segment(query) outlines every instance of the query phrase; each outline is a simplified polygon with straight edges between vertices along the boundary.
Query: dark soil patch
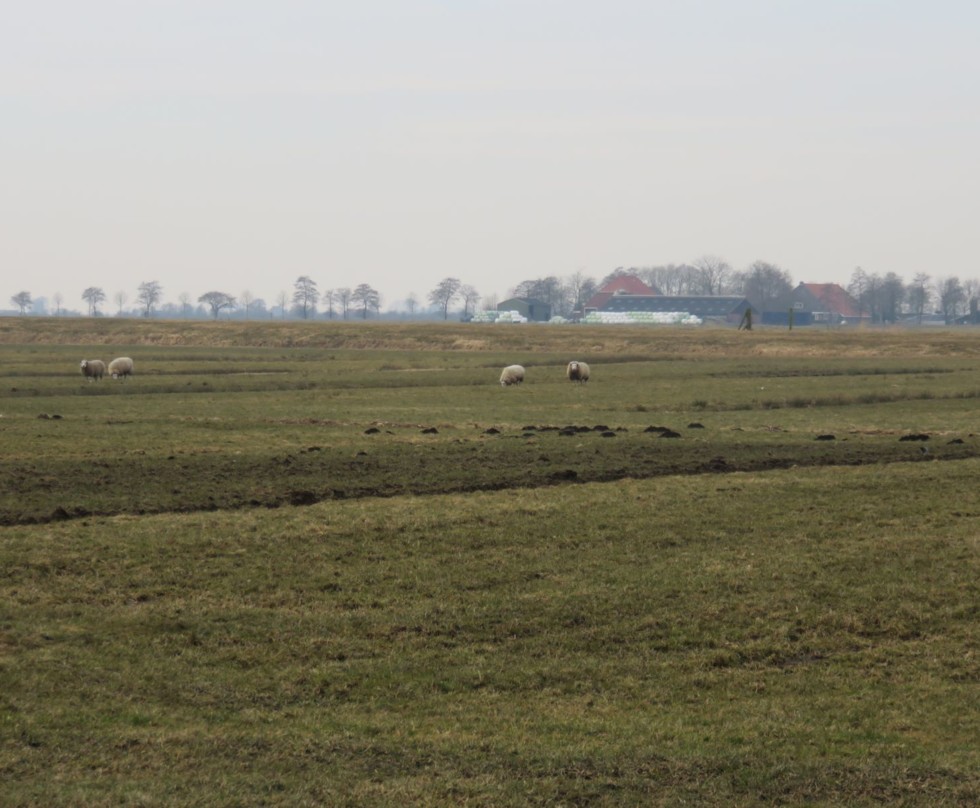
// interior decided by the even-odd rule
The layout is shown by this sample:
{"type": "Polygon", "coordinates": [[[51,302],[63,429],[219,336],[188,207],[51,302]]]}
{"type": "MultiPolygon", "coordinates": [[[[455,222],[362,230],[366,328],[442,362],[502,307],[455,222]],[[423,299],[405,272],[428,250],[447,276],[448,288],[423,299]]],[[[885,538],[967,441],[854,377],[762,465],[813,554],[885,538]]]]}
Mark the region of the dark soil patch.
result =
{"type": "MultiPolygon", "coordinates": [[[[648,436],[607,430],[599,434],[573,427],[558,432],[538,430],[523,433],[540,444],[542,451],[529,463],[527,441],[485,440],[478,434],[471,440],[433,438],[431,445],[385,439],[372,444],[370,455],[349,446],[305,446],[287,454],[257,446],[250,452],[228,454],[208,452],[152,455],[123,454],[94,461],[68,457],[44,457],[29,462],[0,460],[0,524],[7,525],[62,521],[90,515],[179,512],[311,504],[330,499],[435,494],[652,477],[681,474],[709,474],[832,465],[860,465],[893,462],[946,461],[980,456],[980,447],[973,442],[945,444],[928,453],[909,453],[905,443],[879,438],[824,442],[788,434],[778,443],[734,432],[720,433],[717,441],[660,440],[653,451],[648,436]],[[618,440],[598,440],[601,435],[618,440]]],[[[671,430],[651,434],[680,436],[671,430]]]]}

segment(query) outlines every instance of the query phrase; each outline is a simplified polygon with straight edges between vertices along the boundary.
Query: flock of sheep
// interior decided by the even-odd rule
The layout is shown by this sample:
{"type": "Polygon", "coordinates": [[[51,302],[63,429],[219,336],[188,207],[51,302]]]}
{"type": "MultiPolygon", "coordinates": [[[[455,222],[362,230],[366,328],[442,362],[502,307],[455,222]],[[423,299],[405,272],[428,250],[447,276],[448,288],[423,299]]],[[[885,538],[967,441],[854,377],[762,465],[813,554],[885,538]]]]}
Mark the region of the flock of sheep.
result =
{"type": "MultiPolygon", "coordinates": [[[[501,386],[520,385],[524,381],[526,372],[524,367],[520,365],[511,365],[504,368],[500,377],[500,382],[501,386]]],[[[590,369],[587,363],[580,361],[574,360],[568,363],[566,370],[566,375],[569,380],[584,383],[588,381],[590,377],[590,369]]]]}
{"type": "MultiPolygon", "coordinates": [[[[120,357],[111,361],[107,366],[103,361],[95,359],[83,359],[80,364],[81,374],[90,381],[101,380],[107,372],[114,379],[126,378],[133,374],[134,366],[133,360],[128,357],[120,357]]],[[[500,384],[504,386],[519,385],[524,381],[526,372],[523,366],[514,364],[504,368],[500,377],[500,384]]],[[[588,364],[582,361],[574,360],[568,363],[566,370],[568,380],[584,383],[590,379],[590,369],[588,364]]]]}
{"type": "Polygon", "coordinates": [[[133,374],[134,364],[132,359],[128,357],[120,357],[111,361],[108,366],[101,360],[91,360],[83,359],[80,364],[82,375],[90,381],[101,380],[107,372],[114,379],[125,379],[133,374]]]}

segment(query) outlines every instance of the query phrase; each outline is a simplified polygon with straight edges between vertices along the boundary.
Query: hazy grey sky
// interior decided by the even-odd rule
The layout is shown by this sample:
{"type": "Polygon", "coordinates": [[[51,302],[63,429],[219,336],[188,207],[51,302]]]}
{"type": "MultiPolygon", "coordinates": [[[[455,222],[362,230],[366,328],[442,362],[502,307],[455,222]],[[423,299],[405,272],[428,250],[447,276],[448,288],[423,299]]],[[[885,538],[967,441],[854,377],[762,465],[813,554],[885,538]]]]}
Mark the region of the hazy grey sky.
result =
{"type": "Polygon", "coordinates": [[[712,253],[740,268],[759,258],[781,265],[799,282],[846,281],[857,264],[868,272],[976,276],[980,234],[976,219],[980,191],[980,3],[886,0],[604,0],[306,1],[292,0],[33,0],[0,6],[0,308],[21,288],[84,310],[79,294],[87,285],[134,295],[140,281],[158,280],[167,301],[216,289],[236,295],[247,289],[271,303],[301,275],[310,275],[323,289],[368,282],[384,294],[386,308],[413,290],[421,300],[443,276],[455,275],[484,293],[501,295],[522,279],[584,271],[599,278],[616,267],[679,263],[712,253]]]}

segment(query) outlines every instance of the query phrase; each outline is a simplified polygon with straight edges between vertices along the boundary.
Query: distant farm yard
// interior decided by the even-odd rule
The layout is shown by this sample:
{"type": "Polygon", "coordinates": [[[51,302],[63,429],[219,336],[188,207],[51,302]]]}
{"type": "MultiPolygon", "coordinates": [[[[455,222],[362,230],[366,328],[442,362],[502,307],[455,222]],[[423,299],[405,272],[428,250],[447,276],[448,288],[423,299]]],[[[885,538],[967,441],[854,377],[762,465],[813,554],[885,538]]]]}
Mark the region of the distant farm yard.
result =
{"type": "Polygon", "coordinates": [[[194,323],[7,318],[0,323],[0,799],[3,805],[206,804],[829,804],[972,805],[980,800],[977,701],[980,507],[980,336],[974,331],[786,331],[589,326],[194,323]],[[80,361],[132,357],[130,378],[86,378],[80,361]],[[501,386],[501,369],[517,363],[526,369],[524,384],[501,386]],[[589,363],[588,383],[569,382],[565,369],[572,359],[589,363]]]}

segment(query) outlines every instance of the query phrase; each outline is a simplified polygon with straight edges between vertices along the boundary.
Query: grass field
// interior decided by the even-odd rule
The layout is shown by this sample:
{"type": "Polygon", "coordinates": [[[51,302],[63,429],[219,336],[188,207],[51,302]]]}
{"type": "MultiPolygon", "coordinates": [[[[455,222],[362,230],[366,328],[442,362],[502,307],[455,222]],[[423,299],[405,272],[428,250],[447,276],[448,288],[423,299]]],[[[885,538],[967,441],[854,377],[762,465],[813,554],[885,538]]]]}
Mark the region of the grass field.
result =
{"type": "Polygon", "coordinates": [[[973,805],[980,802],[978,572],[980,448],[980,336],[968,330],[936,333],[437,325],[180,323],[7,318],[0,331],[0,805],[682,805],[973,805]],[[79,360],[132,355],[137,375],[126,382],[83,380],[79,360]],[[564,364],[573,357],[591,362],[594,379],[586,386],[564,381],[564,364]],[[528,382],[506,390],[495,383],[501,366],[525,363],[528,382]]]}

